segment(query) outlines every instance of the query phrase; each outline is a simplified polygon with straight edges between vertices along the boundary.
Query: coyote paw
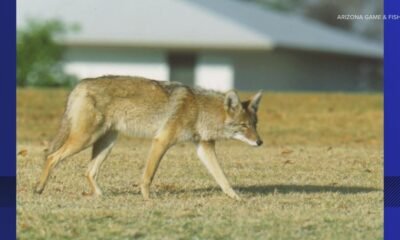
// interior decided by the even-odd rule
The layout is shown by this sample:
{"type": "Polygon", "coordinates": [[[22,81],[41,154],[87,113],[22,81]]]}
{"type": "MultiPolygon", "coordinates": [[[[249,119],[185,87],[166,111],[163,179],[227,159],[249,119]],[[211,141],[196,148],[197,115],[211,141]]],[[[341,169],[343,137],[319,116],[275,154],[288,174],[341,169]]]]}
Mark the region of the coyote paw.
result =
{"type": "Polygon", "coordinates": [[[226,194],[228,195],[228,196],[233,199],[237,201],[242,201],[242,197],[241,199],[235,192],[231,192],[226,194]]]}
{"type": "Polygon", "coordinates": [[[150,199],[149,188],[150,187],[143,185],[145,184],[141,184],[140,189],[141,187],[141,192],[144,199],[144,200],[148,200],[150,199]]]}
{"type": "Polygon", "coordinates": [[[81,193],[83,194],[82,195],[86,197],[97,197],[102,195],[102,194],[101,192],[89,191],[85,191],[81,193]]]}
{"type": "Polygon", "coordinates": [[[243,199],[236,194],[234,196],[230,196],[231,198],[237,201],[242,201],[243,199]]]}
{"type": "Polygon", "coordinates": [[[44,187],[39,184],[37,184],[34,189],[34,193],[39,194],[41,194],[43,192],[44,188],[44,187]]]}

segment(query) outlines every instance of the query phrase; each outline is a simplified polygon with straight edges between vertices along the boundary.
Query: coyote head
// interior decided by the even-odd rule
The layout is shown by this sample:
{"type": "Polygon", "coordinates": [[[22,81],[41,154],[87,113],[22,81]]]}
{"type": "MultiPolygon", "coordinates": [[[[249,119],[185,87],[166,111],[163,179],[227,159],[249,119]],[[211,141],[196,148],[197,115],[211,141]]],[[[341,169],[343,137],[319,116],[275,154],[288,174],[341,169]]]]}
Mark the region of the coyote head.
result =
{"type": "Polygon", "coordinates": [[[262,94],[261,91],[252,97],[251,100],[241,102],[237,93],[233,91],[230,91],[225,94],[224,106],[227,116],[225,121],[225,125],[224,130],[226,135],[229,138],[240,140],[249,144],[253,146],[260,146],[263,142],[257,132],[256,125],[257,127],[257,114],[258,106],[260,102],[262,94]]]}

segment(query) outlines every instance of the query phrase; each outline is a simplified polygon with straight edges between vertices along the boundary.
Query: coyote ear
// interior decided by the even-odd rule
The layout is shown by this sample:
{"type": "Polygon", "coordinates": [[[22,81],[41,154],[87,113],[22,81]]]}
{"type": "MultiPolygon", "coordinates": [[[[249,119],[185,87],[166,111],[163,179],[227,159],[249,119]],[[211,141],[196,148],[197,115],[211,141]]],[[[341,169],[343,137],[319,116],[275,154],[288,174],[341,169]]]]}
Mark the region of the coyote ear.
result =
{"type": "Polygon", "coordinates": [[[262,91],[260,90],[257,94],[253,96],[251,100],[250,99],[249,109],[255,112],[257,112],[259,104],[261,100],[262,95],[262,91]]]}
{"type": "Polygon", "coordinates": [[[226,111],[234,111],[238,109],[238,107],[241,107],[241,103],[239,97],[235,91],[231,90],[225,94],[224,106],[226,111]]]}

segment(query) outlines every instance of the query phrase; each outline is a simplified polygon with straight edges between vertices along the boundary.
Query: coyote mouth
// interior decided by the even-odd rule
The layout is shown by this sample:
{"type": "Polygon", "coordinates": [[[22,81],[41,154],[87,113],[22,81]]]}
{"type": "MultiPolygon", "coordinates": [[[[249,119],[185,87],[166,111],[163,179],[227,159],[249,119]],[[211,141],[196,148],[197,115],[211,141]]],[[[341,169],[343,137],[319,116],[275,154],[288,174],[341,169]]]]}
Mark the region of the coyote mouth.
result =
{"type": "Polygon", "coordinates": [[[260,146],[262,143],[262,141],[257,141],[246,138],[244,135],[240,134],[236,134],[232,137],[235,139],[246,143],[252,146],[260,146]]]}

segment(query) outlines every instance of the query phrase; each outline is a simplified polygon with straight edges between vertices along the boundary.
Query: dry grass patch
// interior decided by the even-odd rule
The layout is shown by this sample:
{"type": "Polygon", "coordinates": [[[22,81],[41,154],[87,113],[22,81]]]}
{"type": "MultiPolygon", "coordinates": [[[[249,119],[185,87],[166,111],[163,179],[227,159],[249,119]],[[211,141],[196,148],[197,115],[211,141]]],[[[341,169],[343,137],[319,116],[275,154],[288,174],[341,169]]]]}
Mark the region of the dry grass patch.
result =
{"type": "Polygon", "coordinates": [[[259,131],[266,145],[260,148],[253,148],[234,141],[218,142],[217,149],[221,163],[235,189],[244,198],[244,202],[235,202],[224,195],[197,159],[194,148],[190,143],[178,145],[171,149],[162,162],[151,190],[153,199],[149,201],[142,201],[138,187],[146,154],[150,145],[148,140],[121,138],[100,171],[99,182],[105,195],[98,199],[86,198],[80,195],[88,186],[83,175],[89,162],[90,150],[85,151],[63,162],[54,172],[44,193],[40,196],[33,194],[33,187],[39,175],[43,162],[42,156],[48,140],[55,134],[66,99],[67,92],[63,90],[18,89],[17,125],[18,149],[17,155],[18,173],[17,191],[18,237],[23,239],[236,239],[381,239],[383,234],[382,189],[383,152],[382,147],[382,95],[318,94],[266,93],[261,104],[259,131]]]}

